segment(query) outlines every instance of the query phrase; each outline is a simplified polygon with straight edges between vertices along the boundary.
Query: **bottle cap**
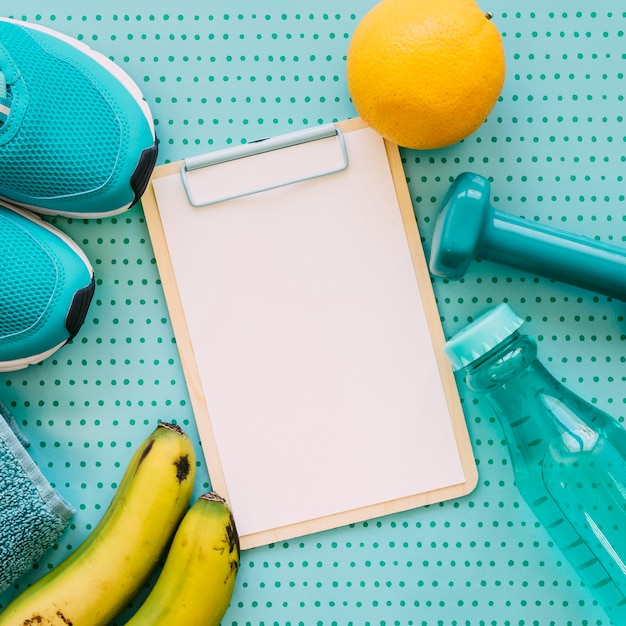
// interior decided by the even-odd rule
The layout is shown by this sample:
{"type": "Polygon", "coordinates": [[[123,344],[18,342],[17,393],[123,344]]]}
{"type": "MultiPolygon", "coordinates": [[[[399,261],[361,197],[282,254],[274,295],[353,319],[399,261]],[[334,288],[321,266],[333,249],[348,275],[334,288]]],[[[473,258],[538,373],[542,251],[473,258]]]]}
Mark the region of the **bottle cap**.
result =
{"type": "Polygon", "coordinates": [[[516,315],[507,304],[503,303],[486,312],[459,332],[443,345],[444,352],[452,364],[453,370],[457,371],[467,366],[485,354],[512,335],[523,323],[523,319],[516,315]]]}

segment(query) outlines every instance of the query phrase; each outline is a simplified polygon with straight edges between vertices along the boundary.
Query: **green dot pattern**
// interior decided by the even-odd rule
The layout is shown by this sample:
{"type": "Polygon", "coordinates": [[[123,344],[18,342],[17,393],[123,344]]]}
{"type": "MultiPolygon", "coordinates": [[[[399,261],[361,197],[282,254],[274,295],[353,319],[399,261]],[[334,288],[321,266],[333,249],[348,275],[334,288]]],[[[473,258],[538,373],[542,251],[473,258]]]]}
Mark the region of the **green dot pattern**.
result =
{"type": "MultiPolygon", "coordinates": [[[[516,490],[504,437],[488,405],[462,387],[460,391],[479,473],[478,488],[463,498],[244,552],[232,604],[222,623],[234,626],[599,626],[611,623],[534,518],[516,490]]],[[[495,109],[477,132],[457,145],[433,152],[402,151],[404,167],[427,256],[438,207],[452,179],[466,170],[490,177],[495,208],[594,238],[626,245],[624,92],[626,11],[621,0],[598,2],[544,0],[493,0],[486,5],[503,36],[508,66],[507,82],[495,109]]],[[[160,163],[356,115],[345,85],[345,56],[351,34],[374,0],[251,3],[243,0],[167,3],[160,0],[93,4],[67,0],[59,11],[40,0],[23,0],[10,16],[49,26],[79,39],[113,59],[137,81],[152,109],[160,142],[160,163]]],[[[140,204],[121,216],[104,220],[47,218],[79,242],[96,268],[97,294],[80,335],[46,362],[19,372],[0,374],[0,396],[12,410],[31,442],[31,455],[60,492],[75,505],[78,511],[65,535],[16,586],[0,596],[0,607],[72,551],[96,524],[110,500],[133,451],[159,420],[177,421],[191,434],[199,454],[196,496],[210,487],[161,283],[140,204]]],[[[626,344],[624,304],[604,296],[488,262],[475,261],[461,281],[433,280],[445,334],[451,335],[490,306],[505,301],[527,321],[527,331],[539,340],[540,357],[558,379],[623,422],[625,414],[626,344]]],[[[123,624],[132,606],[115,623],[123,624]]]]}

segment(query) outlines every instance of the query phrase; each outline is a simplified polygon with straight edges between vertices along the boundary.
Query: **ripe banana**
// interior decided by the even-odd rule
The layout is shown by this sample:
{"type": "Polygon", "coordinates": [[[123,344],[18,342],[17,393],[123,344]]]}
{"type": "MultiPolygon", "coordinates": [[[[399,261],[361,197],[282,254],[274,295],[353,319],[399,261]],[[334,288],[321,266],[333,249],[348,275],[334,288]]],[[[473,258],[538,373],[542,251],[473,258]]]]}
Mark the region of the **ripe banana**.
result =
{"type": "Polygon", "coordinates": [[[175,535],[163,568],[151,592],[132,618],[127,622],[125,626],[218,626],[230,603],[239,566],[240,553],[238,536],[232,515],[225,501],[217,494],[210,492],[200,497],[191,507],[183,519],[175,535]]]}
{"type": "Polygon", "coordinates": [[[166,549],[180,521],[189,507],[195,476],[195,457],[192,443],[180,427],[161,422],[135,452],[110,504],[100,521],[81,545],[60,564],[22,593],[0,613],[0,626],[24,626],[34,624],[44,624],[52,626],[106,626],[125,607],[146,581],[166,549]]]}

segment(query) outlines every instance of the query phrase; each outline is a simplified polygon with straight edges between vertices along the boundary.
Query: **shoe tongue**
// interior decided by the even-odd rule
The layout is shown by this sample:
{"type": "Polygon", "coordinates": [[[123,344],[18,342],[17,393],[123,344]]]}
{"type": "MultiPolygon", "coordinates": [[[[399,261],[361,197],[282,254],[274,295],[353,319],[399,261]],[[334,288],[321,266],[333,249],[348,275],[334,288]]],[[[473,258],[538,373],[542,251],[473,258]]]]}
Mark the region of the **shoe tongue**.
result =
{"type": "Polygon", "coordinates": [[[10,88],[7,84],[6,78],[3,72],[0,70],[0,126],[5,122],[8,117],[10,113],[12,97],[10,88]]]}
{"type": "Polygon", "coordinates": [[[0,98],[0,127],[5,123],[8,118],[10,113],[10,109],[11,99],[9,98],[0,98]]]}

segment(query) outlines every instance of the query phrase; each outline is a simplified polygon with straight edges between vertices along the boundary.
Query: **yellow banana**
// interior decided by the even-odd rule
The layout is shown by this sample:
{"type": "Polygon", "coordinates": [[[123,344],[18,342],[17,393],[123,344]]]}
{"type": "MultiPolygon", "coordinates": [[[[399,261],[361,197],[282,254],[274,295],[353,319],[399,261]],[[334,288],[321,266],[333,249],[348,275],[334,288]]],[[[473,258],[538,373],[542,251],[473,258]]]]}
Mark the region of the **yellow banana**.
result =
{"type": "Polygon", "coordinates": [[[190,508],[177,530],[162,570],[151,592],[132,618],[127,622],[125,626],[218,626],[230,603],[239,566],[240,554],[238,534],[229,508],[224,500],[213,491],[200,497],[190,508]]]}
{"type": "Polygon", "coordinates": [[[0,626],[24,626],[34,624],[57,626],[106,626],[125,607],[146,581],[166,549],[180,521],[189,507],[195,476],[195,457],[192,443],[180,427],[161,422],[135,452],[110,504],[100,521],[81,545],[60,564],[14,599],[0,615],[0,626]]]}

